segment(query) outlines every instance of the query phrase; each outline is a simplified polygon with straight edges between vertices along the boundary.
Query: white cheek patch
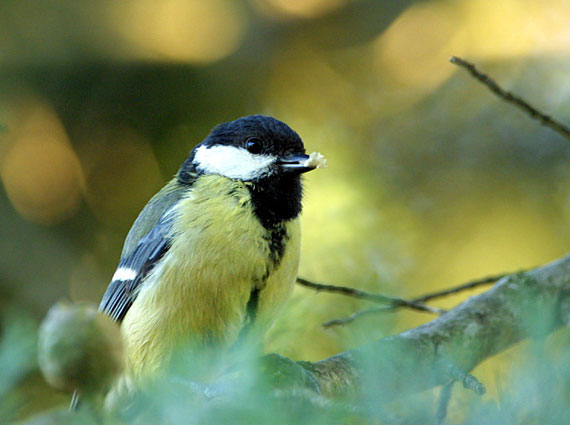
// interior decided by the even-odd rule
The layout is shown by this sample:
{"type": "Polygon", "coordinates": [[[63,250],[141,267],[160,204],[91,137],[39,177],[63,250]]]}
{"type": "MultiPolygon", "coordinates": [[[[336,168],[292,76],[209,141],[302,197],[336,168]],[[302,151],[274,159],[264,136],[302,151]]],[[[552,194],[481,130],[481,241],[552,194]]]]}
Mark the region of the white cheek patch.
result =
{"type": "Polygon", "coordinates": [[[199,170],[207,174],[218,174],[232,179],[249,180],[259,177],[269,172],[268,166],[276,159],[267,155],[251,154],[246,149],[233,146],[217,145],[212,147],[200,146],[195,153],[194,162],[199,170]]]}

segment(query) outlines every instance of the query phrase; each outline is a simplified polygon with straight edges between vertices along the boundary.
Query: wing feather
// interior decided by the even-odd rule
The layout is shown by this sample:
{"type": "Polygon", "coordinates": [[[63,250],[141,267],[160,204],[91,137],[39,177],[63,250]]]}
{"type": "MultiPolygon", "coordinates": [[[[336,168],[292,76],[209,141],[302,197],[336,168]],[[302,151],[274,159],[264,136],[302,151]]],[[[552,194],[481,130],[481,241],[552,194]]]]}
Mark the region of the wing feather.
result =
{"type": "Polygon", "coordinates": [[[175,216],[173,210],[181,197],[177,197],[176,202],[163,212],[158,221],[138,242],[134,249],[129,250],[128,254],[122,258],[115,274],[104,295],[99,307],[99,310],[104,312],[116,321],[121,322],[135,299],[143,281],[168,250],[170,241],[170,234],[175,216]]]}

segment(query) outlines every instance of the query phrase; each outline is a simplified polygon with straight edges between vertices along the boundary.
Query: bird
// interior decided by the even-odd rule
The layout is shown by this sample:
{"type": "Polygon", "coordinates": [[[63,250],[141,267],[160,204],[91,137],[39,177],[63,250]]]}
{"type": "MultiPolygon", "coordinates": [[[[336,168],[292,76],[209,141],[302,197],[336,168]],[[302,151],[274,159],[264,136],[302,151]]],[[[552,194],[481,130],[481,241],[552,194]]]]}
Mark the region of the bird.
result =
{"type": "Polygon", "coordinates": [[[325,166],[326,160],[317,152],[307,156],[301,137],[285,123],[269,116],[251,115],[215,126],[204,140],[194,147],[174,177],[145,206],[135,221],[126,238],[119,263],[98,309],[120,324],[126,355],[126,371],[134,378],[153,376],[167,370],[177,348],[185,344],[193,349],[209,348],[216,350],[228,349],[249,335],[263,335],[292,292],[296,280],[300,257],[300,214],[302,210],[302,174],[325,166]]]}

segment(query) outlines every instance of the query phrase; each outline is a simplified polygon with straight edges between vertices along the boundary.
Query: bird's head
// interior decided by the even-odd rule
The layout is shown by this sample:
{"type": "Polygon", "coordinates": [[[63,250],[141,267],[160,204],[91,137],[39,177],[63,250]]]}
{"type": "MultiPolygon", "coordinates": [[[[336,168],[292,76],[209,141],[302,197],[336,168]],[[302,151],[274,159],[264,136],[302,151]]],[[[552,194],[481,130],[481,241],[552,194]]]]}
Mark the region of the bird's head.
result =
{"type": "Polygon", "coordinates": [[[229,178],[244,181],[258,182],[268,178],[281,176],[291,178],[297,177],[302,173],[318,168],[318,163],[309,159],[309,155],[305,155],[305,148],[299,135],[283,122],[271,117],[259,115],[252,115],[216,126],[204,141],[194,148],[181,170],[181,175],[191,170],[200,174],[216,174],[229,178]]]}

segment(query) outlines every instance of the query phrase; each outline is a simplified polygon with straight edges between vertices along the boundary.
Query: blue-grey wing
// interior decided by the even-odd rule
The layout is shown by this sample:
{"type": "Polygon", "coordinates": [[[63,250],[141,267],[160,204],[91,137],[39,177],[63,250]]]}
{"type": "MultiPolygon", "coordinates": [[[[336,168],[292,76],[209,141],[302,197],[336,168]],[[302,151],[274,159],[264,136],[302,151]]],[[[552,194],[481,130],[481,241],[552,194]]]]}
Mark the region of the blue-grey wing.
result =
{"type": "Polygon", "coordinates": [[[139,288],[144,279],[169,249],[170,235],[174,219],[171,208],[164,213],[155,225],[141,238],[136,246],[126,257],[122,258],[110,284],[98,308],[116,321],[121,322],[137,296],[139,288]]]}

